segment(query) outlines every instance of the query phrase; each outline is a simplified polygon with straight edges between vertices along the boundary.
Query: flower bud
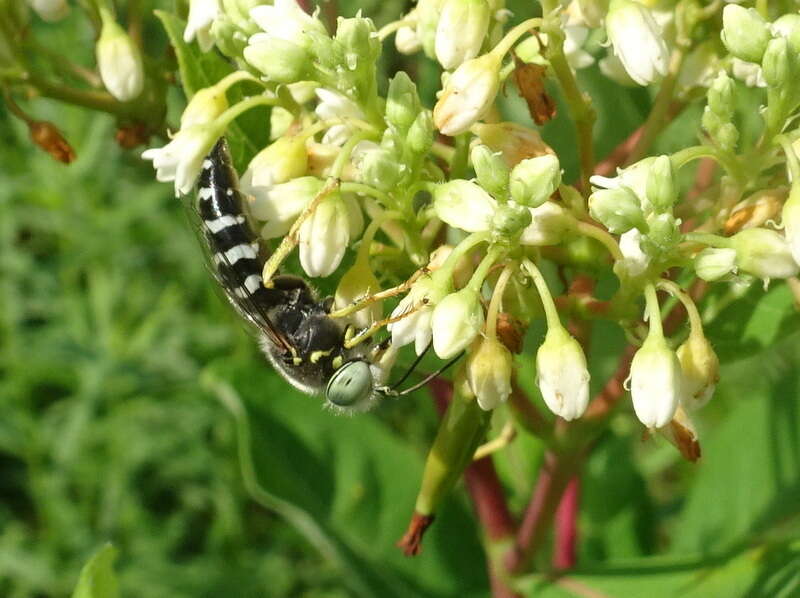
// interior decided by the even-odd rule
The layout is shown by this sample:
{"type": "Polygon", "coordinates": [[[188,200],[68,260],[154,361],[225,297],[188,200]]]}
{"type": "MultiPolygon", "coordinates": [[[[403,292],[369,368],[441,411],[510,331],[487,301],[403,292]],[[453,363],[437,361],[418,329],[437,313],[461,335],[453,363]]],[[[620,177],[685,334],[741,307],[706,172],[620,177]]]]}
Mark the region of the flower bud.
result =
{"type": "Polygon", "coordinates": [[[333,195],[322,200],[310,216],[303,223],[300,227],[298,235],[299,240],[298,247],[301,266],[307,275],[311,277],[325,277],[333,273],[340,264],[348,245],[350,238],[350,224],[348,216],[348,211],[341,197],[337,195],[333,195]]]}
{"type": "Polygon", "coordinates": [[[500,154],[493,151],[485,145],[479,144],[473,147],[471,151],[470,158],[472,164],[475,171],[477,180],[481,187],[499,199],[506,199],[509,191],[509,178],[510,172],[508,167],[500,154]]]}
{"type": "Polygon", "coordinates": [[[244,193],[253,197],[255,201],[259,202],[264,194],[268,194],[273,186],[301,177],[306,174],[308,167],[308,158],[305,141],[302,137],[288,135],[278,139],[266,148],[260,151],[250,162],[241,180],[241,186],[244,193]]]}
{"type": "Polygon", "coordinates": [[[465,180],[457,179],[436,186],[433,192],[433,204],[437,217],[451,226],[455,227],[468,232],[476,232],[489,230],[498,203],[489,194],[476,184],[465,180]]]}
{"type": "Polygon", "coordinates": [[[420,156],[427,154],[434,142],[434,128],[432,115],[430,111],[426,110],[422,110],[417,116],[410,128],[406,140],[408,149],[413,153],[420,156]]]}
{"type": "Polygon", "coordinates": [[[416,86],[404,71],[399,71],[390,82],[386,100],[385,115],[387,123],[393,126],[401,133],[407,132],[420,112],[421,106],[416,86]]]}
{"type": "Polygon", "coordinates": [[[484,410],[492,410],[507,399],[511,392],[511,378],[513,362],[511,354],[507,348],[495,338],[486,337],[477,339],[473,345],[466,362],[466,376],[471,389],[475,395],[479,405],[484,410]]]}
{"type": "Polygon", "coordinates": [[[35,144],[48,153],[54,159],[65,164],[68,164],[75,160],[76,156],[73,149],[56,126],[52,123],[45,121],[31,121],[28,123],[30,138],[35,144]]]}
{"type": "Polygon", "coordinates": [[[102,13],[102,26],[101,33],[96,45],[96,59],[101,78],[106,89],[118,100],[122,102],[132,101],[141,94],[144,84],[144,74],[141,56],[138,47],[125,31],[105,9],[102,13]]]}
{"type": "Polygon", "coordinates": [[[498,205],[494,213],[492,223],[492,229],[495,236],[495,241],[501,241],[510,242],[516,239],[517,236],[532,223],[533,218],[530,209],[525,206],[520,205],[513,201],[498,205]]]}
{"type": "MultiPolygon", "coordinates": [[[[250,206],[250,212],[254,218],[265,223],[261,231],[261,236],[266,239],[280,237],[286,234],[294,221],[307,205],[321,190],[323,186],[323,181],[313,176],[303,176],[267,188],[265,192],[256,194],[250,206]]],[[[259,186],[249,186],[250,190],[259,186]]]]}
{"type": "Polygon", "coordinates": [[[713,81],[707,95],[708,107],[716,114],[722,118],[728,120],[733,116],[735,104],[734,99],[734,95],[735,87],[732,80],[725,71],[721,71],[713,81]]]}
{"type": "Polygon", "coordinates": [[[495,153],[499,152],[510,169],[525,159],[555,153],[542,139],[537,130],[514,123],[504,122],[502,123],[477,123],[470,128],[488,148],[495,153]]]}
{"type": "Polygon", "coordinates": [[[723,10],[723,27],[721,35],[723,42],[729,51],[736,57],[749,62],[760,63],[771,36],[768,24],[752,7],[748,9],[735,4],[727,4],[723,10]]]}
{"type": "Polygon", "coordinates": [[[214,44],[214,39],[211,33],[211,29],[214,22],[221,12],[219,4],[219,0],[190,0],[189,13],[186,27],[184,31],[184,42],[189,43],[196,38],[200,49],[204,52],[208,52],[214,44]]]}
{"type": "Polygon", "coordinates": [[[250,11],[250,15],[260,28],[270,36],[290,42],[306,49],[311,49],[315,39],[314,35],[321,36],[328,36],[324,26],[317,18],[308,14],[299,6],[295,0],[275,0],[274,5],[261,5],[254,8],[250,11]]]}
{"type": "Polygon", "coordinates": [[[374,25],[371,19],[358,17],[350,18],[339,17],[335,39],[342,48],[345,66],[350,70],[355,71],[369,65],[373,65],[380,53],[381,43],[376,33],[374,25]]]}
{"type": "Polygon", "coordinates": [[[634,228],[643,227],[644,223],[643,215],[637,198],[631,190],[626,187],[618,187],[611,189],[604,189],[596,191],[589,197],[589,210],[592,217],[603,224],[611,233],[622,234],[634,228]]]}
{"type": "MultiPolygon", "coordinates": [[[[367,260],[356,260],[355,264],[341,278],[334,296],[334,304],[337,309],[345,308],[381,290],[380,284],[370,268],[367,260]]],[[[356,327],[364,329],[382,317],[382,308],[380,302],[374,302],[367,307],[353,313],[349,318],[356,327]]]]}
{"type": "Polygon", "coordinates": [[[638,229],[632,229],[620,236],[619,247],[624,259],[618,263],[620,268],[624,268],[625,274],[629,277],[635,277],[640,275],[646,271],[650,264],[651,258],[641,248],[642,235],[638,229]]]}
{"type": "Polygon", "coordinates": [[[539,246],[555,245],[562,242],[568,233],[573,231],[576,221],[564,208],[552,201],[547,201],[537,208],[529,208],[533,220],[521,233],[519,241],[522,245],[539,246]]]}
{"type": "Polygon", "coordinates": [[[772,30],[773,34],[781,36],[787,39],[790,45],[794,51],[800,53],[800,15],[796,14],[784,14],[772,23],[772,30]]]}
{"type": "Polygon", "coordinates": [[[788,199],[783,206],[782,215],[782,223],[784,227],[785,235],[788,245],[796,263],[800,265],[800,181],[793,181],[792,189],[788,199]]]}
{"type": "Polygon", "coordinates": [[[775,278],[786,278],[797,275],[799,270],[798,265],[794,260],[788,244],[782,236],[774,231],[762,228],[754,228],[741,231],[729,239],[736,252],[736,263],[739,269],[765,281],[775,278]]]}
{"type": "Polygon", "coordinates": [[[640,421],[648,428],[656,428],[664,426],[672,419],[683,392],[683,381],[680,363],[674,351],[670,350],[663,336],[650,333],[642,346],[634,355],[630,370],[630,390],[635,413],[640,421]]]}
{"type": "Polygon", "coordinates": [[[699,409],[707,403],[713,395],[716,385],[719,380],[719,361],[717,356],[706,337],[700,331],[692,330],[688,339],[677,349],[677,356],[681,366],[684,382],[684,393],[682,397],[683,405],[689,410],[699,409]]]}
{"type": "Polygon", "coordinates": [[[416,34],[426,55],[431,58],[435,59],[435,44],[436,34],[441,13],[444,4],[444,0],[419,0],[417,3],[417,21],[416,34]]]}
{"type": "Polygon", "coordinates": [[[612,0],[606,20],[606,30],[614,51],[633,80],[641,85],[647,85],[667,73],[669,55],[661,31],[648,8],[633,0],[612,0]]]}
{"type": "Polygon", "coordinates": [[[444,135],[455,136],[466,131],[490,109],[499,90],[499,82],[500,58],[494,54],[490,53],[463,63],[448,79],[434,108],[433,117],[436,128],[444,135]]]}
{"type": "Polygon", "coordinates": [[[698,277],[709,282],[718,280],[734,271],[736,267],[736,250],[728,248],[707,248],[700,252],[694,259],[694,268],[698,277]]]}
{"type": "Polygon", "coordinates": [[[680,222],[670,213],[663,214],[653,215],[647,218],[648,231],[646,237],[646,251],[653,253],[667,253],[675,247],[681,240],[681,235],[679,227],[680,222]]]}
{"type": "Polygon", "coordinates": [[[490,17],[490,9],[487,0],[445,0],[437,27],[435,41],[435,50],[437,59],[446,70],[453,70],[467,60],[471,59],[478,55],[488,32],[490,17]]]}
{"type": "Polygon", "coordinates": [[[561,181],[561,170],[558,158],[550,153],[539,157],[524,160],[514,167],[510,175],[510,191],[513,199],[520,204],[535,207],[542,205],[554,193],[561,181]]]}
{"type": "Polygon", "coordinates": [[[434,308],[431,320],[431,325],[434,351],[441,359],[448,359],[454,357],[472,343],[484,325],[484,313],[478,292],[468,286],[456,292],[447,295],[434,308]]]}
{"type": "Polygon", "coordinates": [[[399,28],[395,35],[395,47],[400,54],[409,55],[415,54],[422,48],[422,44],[415,28],[405,26],[399,28]]]}
{"type": "Polygon", "coordinates": [[[197,125],[202,125],[210,123],[213,121],[228,108],[229,104],[224,89],[215,85],[210,87],[204,88],[199,90],[194,94],[181,115],[180,124],[181,129],[197,125]]]}
{"type": "Polygon", "coordinates": [[[787,40],[781,36],[770,40],[763,55],[762,66],[764,78],[768,86],[774,87],[785,86],[796,83],[793,78],[797,72],[797,61],[795,52],[791,49],[787,40]]]}
{"type": "Polygon", "coordinates": [[[380,148],[364,152],[360,157],[357,164],[360,174],[359,179],[366,184],[382,190],[387,191],[396,185],[401,176],[401,169],[403,165],[397,158],[392,151],[384,148],[380,148]]]}
{"type": "Polygon", "coordinates": [[[27,0],[31,7],[38,15],[43,20],[49,22],[55,22],[61,20],[69,13],[70,7],[66,0],[27,0]]]}
{"type": "Polygon", "coordinates": [[[580,345],[561,325],[548,329],[545,340],[538,350],[536,358],[538,385],[544,401],[552,412],[568,421],[579,418],[585,411],[589,401],[589,385],[590,375],[587,368],[586,358],[580,345]]]}
{"type": "Polygon", "coordinates": [[[307,49],[293,42],[270,35],[260,33],[251,37],[248,45],[244,50],[244,57],[246,61],[261,72],[270,80],[280,83],[290,83],[304,79],[311,65],[311,56],[307,49]]]}
{"type": "Polygon", "coordinates": [[[657,157],[650,168],[646,188],[646,196],[649,203],[653,210],[660,213],[671,211],[674,204],[677,199],[677,189],[675,183],[672,165],[669,156],[664,155],[657,157]]]}

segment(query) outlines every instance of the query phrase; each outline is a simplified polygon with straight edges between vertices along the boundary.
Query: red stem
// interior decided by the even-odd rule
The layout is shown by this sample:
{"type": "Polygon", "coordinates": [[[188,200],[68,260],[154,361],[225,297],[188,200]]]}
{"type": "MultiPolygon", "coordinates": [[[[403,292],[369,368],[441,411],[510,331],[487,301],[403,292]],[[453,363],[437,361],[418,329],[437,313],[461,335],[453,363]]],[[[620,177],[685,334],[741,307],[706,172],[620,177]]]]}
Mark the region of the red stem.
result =
{"type": "Polygon", "coordinates": [[[562,570],[572,568],[576,565],[577,559],[576,549],[577,543],[577,518],[579,513],[580,479],[577,475],[568,482],[555,515],[555,543],[553,561],[554,568],[562,570]]]}

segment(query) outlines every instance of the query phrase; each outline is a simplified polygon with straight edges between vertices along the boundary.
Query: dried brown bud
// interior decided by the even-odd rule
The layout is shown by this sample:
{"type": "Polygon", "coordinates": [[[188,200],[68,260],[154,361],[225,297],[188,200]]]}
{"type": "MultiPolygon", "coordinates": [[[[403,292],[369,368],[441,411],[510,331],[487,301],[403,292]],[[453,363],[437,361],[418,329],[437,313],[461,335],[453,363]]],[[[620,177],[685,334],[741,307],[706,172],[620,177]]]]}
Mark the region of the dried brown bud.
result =
{"type": "Polygon", "coordinates": [[[500,312],[497,317],[496,330],[498,338],[506,347],[511,353],[518,354],[522,353],[524,335],[526,331],[526,326],[518,319],[509,313],[505,312],[500,312]]]}
{"type": "Polygon", "coordinates": [[[401,539],[397,542],[397,546],[402,549],[405,556],[415,556],[420,553],[422,539],[427,529],[432,523],[434,519],[434,515],[422,515],[415,511],[413,514],[407,530],[401,539]]]}
{"type": "Polygon", "coordinates": [[[745,229],[759,227],[771,220],[777,219],[781,211],[784,202],[788,195],[788,187],[779,187],[759,191],[746,198],[734,207],[724,225],[724,232],[728,236],[745,229]]]}
{"type": "Polygon", "coordinates": [[[57,161],[67,164],[71,163],[75,158],[75,152],[55,125],[49,122],[43,121],[30,121],[29,126],[30,138],[34,143],[47,152],[57,161]]]}
{"type": "Polygon", "coordinates": [[[127,150],[132,149],[145,144],[149,139],[150,133],[146,125],[141,122],[134,122],[125,125],[121,125],[117,130],[115,134],[115,139],[119,146],[127,150]]]}

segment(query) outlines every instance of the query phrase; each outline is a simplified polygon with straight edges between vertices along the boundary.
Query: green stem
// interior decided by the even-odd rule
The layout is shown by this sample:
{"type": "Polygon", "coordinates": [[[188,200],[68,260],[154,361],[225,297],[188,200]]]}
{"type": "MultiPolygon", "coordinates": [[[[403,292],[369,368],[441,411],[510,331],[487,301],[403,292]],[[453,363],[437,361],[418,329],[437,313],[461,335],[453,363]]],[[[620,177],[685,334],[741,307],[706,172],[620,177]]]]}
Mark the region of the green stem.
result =
{"type": "Polygon", "coordinates": [[[278,102],[277,98],[260,95],[258,96],[252,96],[232,106],[223,112],[214,122],[215,125],[225,128],[234,120],[243,113],[251,108],[263,105],[274,105],[278,102]]]}
{"type": "Polygon", "coordinates": [[[730,239],[722,236],[709,233],[694,232],[684,233],[684,240],[690,242],[694,242],[718,248],[728,248],[732,247],[732,243],[730,239]]]}
{"type": "Polygon", "coordinates": [[[517,41],[523,35],[531,29],[541,26],[543,19],[539,17],[526,20],[509,30],[503,38],[489,53],[496,56],[498,60],[502,60],[503,58],[517,41]]]}
{"type": "Polygon", "coordinates": [[[452,274],[460,259],[475,246],[488,240],[490,236],[488,232],[477,232],[471,234],[461,241],[450,253],[441,267],[432,274],[439,281],[445,281],[449,282],[452,278],[452,274]]]}
{"type": "Polygon", "coordinates": [[[596,240],[603,244],[608,250],[616,261],[622,260],[624,258],[617,242],[609,233],[593,225],[583,222],[577,222],[577,230],[583,234],[596,240]]]}
{"type": "Polygon", "coordinates": [[[350,182],[343,182],[340,187],[342,191],[358,193],[371,196],[380,201],[385,206],[391,206],[391,199],[388,194],[373,187],[365,184],[350,182]]]}
{"type": "Polygon", "coordinates": [[[539,294],[545,312],[548,328],[554,330],[558,328],[563,327],[554,301],[544,278],[537,266],[530,260],[526,258],[523,262],[523,265],[532,278],[539,294]]]}
{"type": "Polygon", "coordinates": [[[502,298],[506,287],[511,276],[516,268],[516,264],[512,263],[505,266],[498,279],[494,287],[493,292],[487,312],[486,321],[486,336],[491,339],[496,339],[496,331],[497,319],[502,303],[502,298]]]}
{"type": "MultiPolygon", "coordinates": [[[[366,229],[362,237],[360,246],[355,259],[355,264],[367,264],[371,248],[374,238],[381,226],[389,220],[403,218],[399,212],[389,211],[385,211],[372,220],[366,229]]],[[[342,184],[342,190],[346,190],[342,184]]]]}
{"type": "Polygon", "coordinates": [[[702,335],[703,331],[702,320],[696,305],[689,295],[678,285],[673,281],[666,279],[662,279],[658,281],[657,286],[665,290],[679,299],[686,309],[690,324],[692,334],[698,333],[702,335]]]}
{"type": "Polygon", "coordinates": [[[105,91],[91,91],[77,89],[49,82],[30,72],[25,79],[28,83],[37,89],[42,96],[68,103],[119,116],[128,116],[135,115],[136,111],[133,105],[117,101],[111,94],[105,91]]]}
{"type": "Polygon", "coordinates": [[[657,338],[663,338],[663,330],[662,326],[660,309],[654,284],[647,284],[644,289],[646,303],[646,307],[649,321],[649,328],[650,336],[657,338]]]}
{"type": "Polygon", "coordinates": [[[776,140],[781,146],[786,156],[787,168],[792,182],[800,182],[800,162],[790,142],[786,137],[781,135],[776,138],[776,140]]]}
{"type": "Polygon", "coordinates": [[[699,145],[680,150],[671,155],[671,161],[676,171],[691,161],[707,157],[713,159],[723,167],[737,182],[742,183],[744,175],[741,168],[735,156],[718,148],[707,145],[699,145]]]}
{"type": "Polygon", "coordinates": [[[474,272],[466,286],[476,292],[479,292],[482,285],[487,276],[490,269],[497,260],[499,255],[502,252],[496,247],[492,247],[483,258],[474,272]]]}

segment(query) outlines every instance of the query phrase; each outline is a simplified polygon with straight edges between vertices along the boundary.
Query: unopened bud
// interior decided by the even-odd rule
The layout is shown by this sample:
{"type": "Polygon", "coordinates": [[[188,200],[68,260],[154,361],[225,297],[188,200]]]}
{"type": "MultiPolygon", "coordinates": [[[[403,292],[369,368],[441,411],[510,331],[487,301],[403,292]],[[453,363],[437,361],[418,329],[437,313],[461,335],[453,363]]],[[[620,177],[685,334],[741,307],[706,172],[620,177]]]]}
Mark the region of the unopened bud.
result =
{"type": "Polygon", "coordinates": [[[441,65],[448,70],[453,70],[467,60],[471,59],[478,55],[480,51],[487,34],[490,20],[490,8],[487,0],[445,0],[436,32],[435,45],[436,56],[441,65]]]}
{"type": "Polygon", "coordinates": [[[455,136],[466,131],[490,109],[499,90],[500,82],[499,74],[500,68],[500,59],[497,55],[490,53],[465,62],[449,77],[434,108],[433,115],[435,126],[444,135],[455,136]]]}
{"type": "Polygon", "coordinates": [[[495,211],[492,222],[492,229],[495,235],[495,241],[501,241],[510,242],[516,239],[520,233],[532,223],[532,215],[530,209],[513,201],[499,205],[495,211]]]}
{"type": "Polygon", "coordinates": [[[225,90],[216,85],[198,90],[193,96],[182,113],[180,122],[181,128],[185,128],[195,125],[201,125],[210,123],[214,120],[227,109],[229,105],[226,97],[225,90]]]}
{"type": "Polygon", "coordinates": [[[708,91],[707,97],[708,107],[717,115],[721,118],[727,120],[732,117],[734,110],[734,93],[735,87],[733,81],[725,71],[721,71],[713,81],[708,91]]]}
{"type": "Polygon", "coordinates": [[[650,168],[646,186],[646,196],[650,205],[657,213],[670,212],[677,198],[677,192],[672,165],[669,156],[663,155],[657,157],[650,168]]]}
{"type": "Polygon", "coordinates": [[[31,7],[39,16],[42,20],[49,22],[55,22],[64,18],[69,12],[69,5],[66,0],[27,0],[31,7]]]}
{"type": "Polygon", "coordinates": [[[701,331],[692,330],[688,339],[677,349],[677,356],[681,365],[684,381],[684,392],[682,399],[684,406],[689,410],[694,410],[703,407],[712,397],[719,378],[719,360],[711,345],[701,331]]]}
{"type": "MultiPolygon", "coordinates": [[[[634,355],[630,371],[630,385],[632,401],[637,418],[648,428],[664,427],[672,418],[679,403],[683,390],[681,366],[675,353],[668,346],[662,335],[650,333],[642,346],[634,355]]],[[[658,317],[657,313],[650,317],[658,317]]]]}
{"type": "Polygon", "coordinates": [[[417,116],[410,128],[406,139],[407,145],[410,151],[417,155],[422,155],[427,154],[434,142],[434,127],[432,113],[428,110],[423,110],[417,116]]]}
{"type": "Polygon", "coordinates": [[[589,399],[589,385],[590,375],[587,368],[586,358],[580,345],[561,325],[549,329],[543,343],[538,350],[536,358],[538,385],[544,401],[552,412],[568,421],[574,420],[582,415],[586,409],[589,399]]]}
{"type": "Polygon", "coordinates": [[[729,248],[707,248],[700,252],[694,259],[693,263],[695,271],[698,277],[709,282],[718,280],[728,275],[736,269],[736,250],[729,248]]]}
{"type": "Polygon", "coordinates": [[[491,196],[477,184],[465,180],[457,179],[436,186],[433,192],[433,205],[437,216],[449,225],[468,232],[476,232],[489,230],[497,204],[491,196]]]}
{"type": "Polygon", "coordinates": [[[512,197],[518,203],[532,207],[537,207],[543,204],[554,193],[561,181],[561,169],[558,157],[548,154],[539,157],[523,160],[511,171],[510,180],[510,189],[512,197]]]}
{"type": "Polygon", "coordinates": [[[484,410],[492,410],[507,399],[511,392],[511,378],[513,361],[511,354],[507,348],[495,338],[486,337],[477,339],[473,345],[466,362],[466,374],[471,390],[475,395],[479,405],[484,410]]]}
{"type": "Polygon", "coordinates": [[[622,234],[634,228],[644,227],[644,220],[639,201],[635,194],[625,186],[611,189],[604,189],[596,191],[589,197],[589,210],[592,217],[603,224],[611,233],[622,234]]]}
{"type": "Polygon", "coordinates": [[[505,122],[501,123],[477,123],[470,128],[479,137],[481,142],[495,152],[500,152],[508,167],[512,168],[525,159],[555,153],[542,139],[537,130],[514,123],[505,122]]]}
{"type": "Polygon", "coordinates": [[[38,146],[50,154],[52,158],[65,164],[71,163],[76,157],[73,149],[63,136],[57,127],[52,123],[44,121],[31,121],[29,124],[29,132],[31,140],[38,146]]]}
{"type": "Polygon", "coordinates": [[[390,82],[387,95],[385,113],[386,121],[403,134],[407,132],[418,115],[421,109],[416,86],[404,71],[399,71],[390,82]]]}
{"type": "Polygon", "coordinates": [[[433,347],[437,356],[443,359],[448,359],[454,357],[472,343],[483,327],[484,321],[484,313],[478,292],[468,286],[459,291],[449,294],[436,305],[432,315],[431,324],[433,339],[433,347]]]}
{"type": "Polygon", "coordinates": [[[768,86],[774,87],[785,86],[796,83],[793,78],[797,72],[797,61],[795,51],[791,49],[787,39],[781,37],[770,40],[763,55],[762,66],[764,78],[768,86]]]}
{"type": "Polygon", "coordinates": [[[122,102],[132,101],[140,95],[144,86],[144,73],[141,56],[138,47],[126,32],[107,11],[102,10],[102,26],[101,33],[96,45],[96,59],[101,78],[106,89],[118,100],[122,102]]]}
{"type": "Polygon", "coordinates": [[[343,18],[339,17],[335,39],[341,47],[344,55],[344,62],[348,69],[353,71],[374,63],[380,53],[381,47],[380,41],[376,33],[375,27],[371,19],[358,17],[350,18],[343,18]]]}
{"type": "Polygon", "coordinates": [[[241,187],[245,194],[253,196],[257,200],[263,194],[270,192],[270,188],[276,185],[290,181],[306,174],[308,167],[308,158],[305,141],[302,137],[288,135],[278,139],[266,148],[260,151],[250,162],[241,180],[241,187]]]}
{"type": "Polygon", "coordinates": [[[635,82],[641,85],[648,85],[661,76],[666,75],[668,67],[668,51],[660,29],[647,7],[633,0],[612,0],[605,21],[607,33],[616,55],[621,61],[626,71],[635,82]]]}
{"type": "Polygon", "coordinates": [[[765,280],[787,278],[797,275],[799,270],[798,265],[794,260],[789,246],[784,237],[772,230],[761,228],[754,228],[744,230],[729,238],[736,253],[736,262],[739,269],[756,277],[765,280]]]}
{"type": "Polygon", "coordinates": [[[551,201],[547,201],[537,208],[529,208],[532,219],[531,223],[522,231],[519,241],[522,245],[543,246],[559,244],[575,229],[576,219],[557,203],[551,201]]]}
{"type": "Polygon", "coordinates": [[[730,52],[735,56],[743,60],[756,63],[760,62],[771,36],[768,24],[753,8],[747,8],[734,4],[727,4],[723,10],[723,20],[722,41],[730,52]]]}
{"type": "Polygon", "coordinates": [[[390,189],[396,185],[401,176],[401,169],[402,165],[392,151],[384,148],[365,151],[358,161],[357,165],[360,173],[359,179],[366,184],[385,191],[390,189]]]}
{"type": "Polygon", "coordinates": [[[772,32],[787,39],[792,48],[796,52],[800,52],[800,15],[796,14],[784,14],[772,23],[772,32]]]}
{"type": "Polygon", "coordinates": [[[647,220],[648,231],[646,237],[646,250],[661,253],[666,253],[673,249],[681,240],[681,234],[679,228],[680,221],[675,218],[671,213],[663,213],[665,214],[651,215],[647,220]]]}
{"type": "Polygon", "coordinates": [[[435,60],[435,44],[436,34],[442,10],[444,4],[444,0],[419,0],[417,4],[417,22],[416,33],[419,40],[426,55],[435,60]]]}
{"type": "Polygon", "coordinates": [[[483,188],[494,196],[499,199],[507,199],[509,191],[509,178],[510,172],[508,167],[499,152],[495,152],[485,145],[479,144],[472,148],[470,156],[471,162],[475,171],[478,182],[483,188]]]}
{"type": "Polygon", "coordinates": [[[250,38],[250,42],[244,50],[244,57],[247,62],[260,71],[270,80],[280,83],[291,83],[304,79],[311,65],[311,56],[308,50],[303,46],[293,42],[267,34],[256,34],[250,38]]]}

